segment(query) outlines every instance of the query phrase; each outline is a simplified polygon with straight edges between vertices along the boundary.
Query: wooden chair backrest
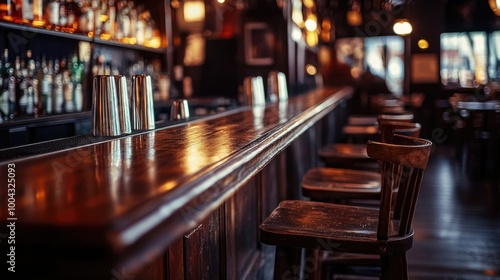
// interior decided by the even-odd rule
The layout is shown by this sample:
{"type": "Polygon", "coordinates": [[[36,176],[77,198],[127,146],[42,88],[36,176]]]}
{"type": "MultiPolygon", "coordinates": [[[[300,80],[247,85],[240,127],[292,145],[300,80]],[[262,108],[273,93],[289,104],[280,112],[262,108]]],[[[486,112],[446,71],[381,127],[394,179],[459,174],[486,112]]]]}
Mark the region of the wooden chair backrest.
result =
{"type": "Polygon", "coordinates": [[[414,115],[411,113],[406,113],[404,114],[381,114],[377,116],[378,121],[401,121],[412,122],[414,119],[414,115]]]}
{"type": "Polygon", "coordinates": [[[399,228],[396,228],[398,236],[403,236],[410,233],[417,200],[425,168],[426,169],[432,146],[432,142],[419,138],[395,134],[393,137],[393,144],[372,141],[368,141],[367,146],[367,152],[370,157],[378,160],[383,163],[382,174],[381,196],[377,236],[378,240],[386,240],[393,235],[390,224],[398,225],[395,221],[399,222],[399,228]],[[396,201],[393,201],[393,190],[399,188],[396,201]],[[393,208],[394,210],[393,216],[391,214],[393,208]]]}
{"type": "Polygon", "coordinates": [[[380,136],[380,141],[386,143],[392,143],[392,138],[394,134],[407,135],[405,136],[420,137],[421,126],[419,123],[396,121],[379,120],[379,124],[380,136]]]}

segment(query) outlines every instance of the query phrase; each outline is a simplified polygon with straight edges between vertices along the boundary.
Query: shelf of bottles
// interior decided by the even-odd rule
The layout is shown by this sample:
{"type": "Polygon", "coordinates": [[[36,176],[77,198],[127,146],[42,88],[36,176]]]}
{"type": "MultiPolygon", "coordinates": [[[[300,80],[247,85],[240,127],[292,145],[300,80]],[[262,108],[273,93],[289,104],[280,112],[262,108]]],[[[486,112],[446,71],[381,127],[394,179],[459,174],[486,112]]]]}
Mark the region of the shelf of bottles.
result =
{"type": "Polygon", "coordinates": [[[83,88],[84,82],[85,63],[79,59],[78,53],[74,53],[69,59],[65,58],[47,59],[45,56],[34,58],[29,48],[24,55],[16,55],[13,63],[9,52],[9,48],[5,48],[0,63],[0,71],[1,75],[0,84],[0,106],[1,122],[12,120],[20,120],[34,117],[64,113],[80,112],[84,110],[84,92],[83,88]]]}
{"type": "MultiPolygon", "coordinates": [[[[129,0],[109,0],[105,1],[85,0],[0,0],[0,75],[0,123],[17,122],[38,117],[89,111],[91,98],[90,92],[91,76],[99,74],[120,74],[128,76],[136,74],[151,74],[155,80],[155,95],[158,100],[163,85],[168,82],[162,72],[164,60],[159,54],[165,54],[164,39],[157,27],[150,12],[142,5],[129,0]],[[53,40],[54,36],[60,39],[53,40]]],[[[162,95],[169,95],[162,90],[162,95]]],[[[155,15],[159,17],[157,10],[155,15]]]]}
{"type": "Polygon", "coordinates": [[[155,52],[162,52],[165,44],[160,31],[149,9],[145,9],[144,5],[130,0],[107,0],[103,1],[93,0],[0,0],[0,25],[9,28],[20,28],[34,32],[45,32],[52,35],[67,37],[85,41],[89,40],[101,43],[122,46],[155,52]]]}

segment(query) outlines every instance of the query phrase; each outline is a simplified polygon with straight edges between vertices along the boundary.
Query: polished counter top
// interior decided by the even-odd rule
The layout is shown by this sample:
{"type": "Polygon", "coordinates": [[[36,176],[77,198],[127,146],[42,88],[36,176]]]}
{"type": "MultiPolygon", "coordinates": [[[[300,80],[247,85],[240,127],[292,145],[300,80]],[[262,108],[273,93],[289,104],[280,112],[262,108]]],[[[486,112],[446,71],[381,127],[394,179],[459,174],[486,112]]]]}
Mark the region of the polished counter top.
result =
{"type": "MultiPolygon", "coordinates": [[[[350,98],[353,93],[351,87],[314,90],[303,95],[291,97],[287,102],[270,104],[260,107],[245,107],[215,116],[97,143],[36,156],[0,163],[1,178],[8,178],[15,173],[15,210],[8,216],[6,203],[0,211],[2,227],[10,222],[9,218],[16,218],[16,238],[23,240],[23,245],[63,252],[71,257],[99,252],[114,264],[137,268],[163,252],[170,243],[198,225],[208,214],[219,206],[249,179],[262,169],[272,158],[282,151],[297,137],[341,103],[350,98]]],[[[9,187],[5,180],[0,191],[1,197],[7,197],[9,187]]]]}

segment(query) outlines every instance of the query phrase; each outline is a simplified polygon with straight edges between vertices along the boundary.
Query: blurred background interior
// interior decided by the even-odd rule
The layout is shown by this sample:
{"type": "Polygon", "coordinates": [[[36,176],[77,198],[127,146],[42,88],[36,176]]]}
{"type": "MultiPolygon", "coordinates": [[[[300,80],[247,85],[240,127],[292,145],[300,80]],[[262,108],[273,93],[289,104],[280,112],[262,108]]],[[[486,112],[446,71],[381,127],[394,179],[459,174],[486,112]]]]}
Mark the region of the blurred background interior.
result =
{"type": "MultiPolygon", "coordinates": [[[[321,87],[352,86],[355,96],[348,102],[351,115],[379,113],[380,105],[396,102],[415,115],[414,121],[422,125],[421,137],[431,139],[438,147],[432,167],[426,179],[440,184],[441,189],[423,190],[424,205],[427,210],[417,215],[415,223],[421,230],[416,242],[421,238],[429,241],[412,251],[415,257],[410,265],[416,279],[498,279],[500,263],[498,162],[500,121],[500,1],[490,0],[171,0],[159,1],[107,0],[20,1],[1,0],[0,5],[1,94],[0,105],[0,149],[91,133],[92,76],[97,75],[124,75],[149,74],[152,78],[156,127],[171,125],[177,121],[169,118],[172,101],[181,98],[189,100],[192,120],[245,106],[243,83],[247,76],[267,77],[272,70],[285,73],[290,97],[321,87]],[[435,267],[424,249],[441,246],[448,252],[442,259],[451,260],[447,269],[435,267]],[[489,241],[476,250],[463,247],[473,246],[483,230],[489,241]],[[437,213],[443,223],[433,228],[425,221],[437,213]],[[462,270],[464,277],[455,275],[462,270]],[[431,274],[441,269],[442,274],[431,274]]],[[[267,101],[273,99],[266,84],[267,101]]]]}

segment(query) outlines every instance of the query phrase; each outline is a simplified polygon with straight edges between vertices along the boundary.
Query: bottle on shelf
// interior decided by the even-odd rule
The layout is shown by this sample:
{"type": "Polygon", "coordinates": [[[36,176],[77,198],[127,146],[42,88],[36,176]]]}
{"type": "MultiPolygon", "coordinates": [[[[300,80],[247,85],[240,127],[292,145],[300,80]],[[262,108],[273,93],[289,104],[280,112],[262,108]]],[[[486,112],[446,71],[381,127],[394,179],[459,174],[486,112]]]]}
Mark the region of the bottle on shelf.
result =
{"type": "Polygon", "coordinates": [[[4,49],[4,55],[5,61],[4,65],[6,73],[6,79],[4,79],[4,87],[6,86],[7,87],[8,95],[8,117],[9,119],[13,119],[16,113],[16,79],[14,73],[14,69],[11,65],[9,60],[8,49],[4,49]]]}
{"type": "Polygon", "coordinates": [[[70,71],[66,70],[62,72],[63,93],[64,97],[64,111],[69,113],[75,111],[74,89],[74,85],[72,81],[71,80],[70,71]]]}
{"type": "Polygon", "coordinates": [[[118,4],[117,5],[117,25],[116,30],[115,39],[121,41],[125,38],[130,36],[130,15],[127,3],[125,0],[119,0],[118,4]]]}
{"type": "Polygon", "coordinates": [[[78,29],[79,32],[86,35],[90,37],[94,36],[94,20],[95,22],[94,10],[91,0],[81,0],[78,6],[79,8],[78,29]]]}
{"type": "Polygon", "coordinates": [[[103,30],[104,26],[108,20],[109,19],[108,12],[108,8],[107,1],[101,1],[93,0],[93,7],[97,7],[95,9],[96,12],[95,17],[96,17],[95,24],[95,35],[101,37],[102,39],[103,30]]]}
{"type": "Polygon", "coordinates": [[[32,56],[30,49],[26,53],[26,59],[25,66],[23,72],[26,76],[25,75],[26,83],[26,109],[25,116],[31,116],[35,115],[36,101],[38,104],[38,98],[36,98],[36,92],[35,88],[39,85],[35,74],[35,61],[32,56]]]}
{"type": "Polygon", "coordinates": [[[82,83],[83,79],[84,65],[83,63],[79,61],[78,55],[75,53],[72,58],[71,65],[71,82],[73,86],[73,94],[72,92],[74,107],[75,112],[81,112],[83,108],[83,87],[82,83]]]}
{"type": "Polygon", "coordinates": [[[47,29],[51,29],[58,30],[59,26],[60,8],[60,0],[48,0],[44,10],[46,21],[46,27],[47,29]]]}
{"type": "Polygon", "coordinates": [[[27,60],[26,64],[27,74],[27,104],[26,113],[28,116],[37,115],[38,111],[37,109],[38,101],[38,79],[36,75],[36,65],[35,61],[32,57],[31,50],[27,50],[27,60]]]}
{"type": "Polygon", "coordinates": [[[27,24],[31,24],[34,18],[34,5],[33,0],[20,0],[22,1],[18,1],[18,3],[21,3],[21,17],[19,23],[27,24]]]}
{"type": "Polygon", "coordinates": [[[41,27],[45,26],[44,11],[44,1],[42,0],[33,0],[33,15],[32,26],[37,27],[41,27]]]}
{"type": "Polygon", "coordinates": [[[37,117],[42,114],[43,114],[43,106],[42,85],[44,76],[43,75],[42,64],[42,60],[45,60],[45,56],[41,59],[37,59],[35,62],[34,70],[33,71],[33,80],[32,85],[34,88],[34,113],[35,117],[37,117]]]}
{"type": "Polygon", "coordinates": [[[124,38],[125,39],[125,43],[132,44],[136,44],[137,42],[137,25],[138,17],[137,10],[133,1],[129,1],[128,4],[129,15],[130,21],[130,29],[129,36],[124,38]]]}
{"type": "Polygon", "coordinates": [[[52,89],[52,105],[53,113],[54,113],[58,114],[63,112],[64,99],[63,78],[62,71],[61,73],[60,66],[60,61],[61,60],[58,59],[54,60],[54,69],[52,89]]]}
{"type": "Polygon", "coordinates": [[[76,1],[70,0],[66,0],[65,2],[67,14],[67,20],[66,25],[62,27],[64,32],[74,33],[77,29],[78,31],[78,19],[81,13],[78,4],[74,2],[76,1]]]}
{"type": "Polygon", "coordinates": [[[52,96],[53,74],[53,61],[51,60],[50,59],[46,65],[43,58],[42,63],[42,70],[43,76],[41,89],[42,101],[42,113],[45,114],[52,114],[52,96]]]}
{"type": "Polygon", "coordinates": [[[63,31],[65,31],[66,26],[67,28],[68,20],[68,10],[67,1],[65,0],[60,0],[59,9],[59,20],[57,25],[57,29],[63,31]]]}
{"type": "Polygon", "coordinates": [[[5,21],[12,22],[19,22],[19,21],[21,10],[17,0],[4,0],[0,5],[0,7],[1,19],[5,21]]]}
{"type": "Polygon", "coordinates": [[[8,74],[7,70],[5,57],[2,56],[0,60],[0,115],[1,118],[0,123],[4,120],[8,120],[9,118],[9,100],[8,79],[8,74]]]}
{"type": "Polygon", "coordinates": [[[5,21],[9,21],[8,18],[10,15],[11,4],[12,0],[1,0],[0,3],[0,19],[5,21]]]}
{"type": "Polygon", "coordinates": [[[114,39],[115,30],[116,26],[116,17],[117,19],[115,1],[113,0],[109,0],[108,4],[107,5],[107,17],[106,15],[107,20],[104,23],[102,27],[101,39],[114,39]]]}
{"type": "Polygon", "coordinates": [[[18,55],[15,60],[15,68],[16,90],[16,96],[17,112],[14,116],[18,117],[27,115],[28,97],[27,95],[28,91],[27,71],[25,61],[21,60],[18,55]]]}

